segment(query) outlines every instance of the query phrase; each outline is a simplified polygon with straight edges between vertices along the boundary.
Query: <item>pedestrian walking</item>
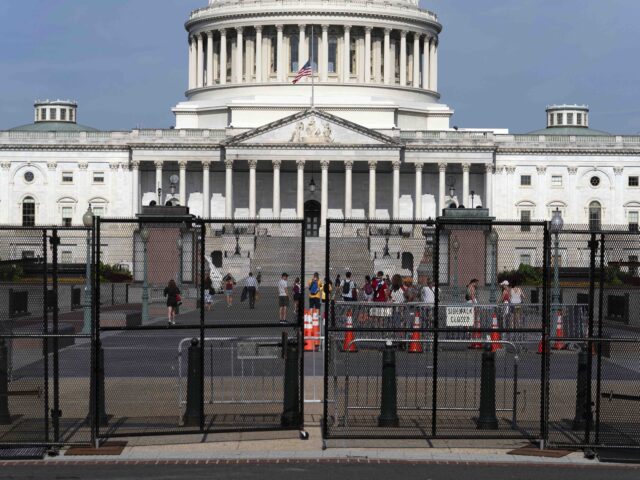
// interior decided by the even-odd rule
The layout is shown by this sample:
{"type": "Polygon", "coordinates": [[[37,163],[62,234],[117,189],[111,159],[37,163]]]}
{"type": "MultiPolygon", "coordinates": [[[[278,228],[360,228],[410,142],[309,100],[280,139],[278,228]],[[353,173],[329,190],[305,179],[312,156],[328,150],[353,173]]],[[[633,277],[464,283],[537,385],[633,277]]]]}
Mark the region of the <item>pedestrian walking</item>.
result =
{"type": "Polygon", "coordinates": [[[336,296],[340,295],[341,291],[342,283],[343,281],[340,274],[338,274],[335,279],[335,281],[333,284],[333,285],[335,288],[335,294],[336,296]]]}
{"type": "MultiPolygon", "coordinates": [[[[394,274],[391,278],[391,287],[389,295],[390,301],[394,304],[400,305],[406,303],[407,299],[407,290],[402,278],[399,274],[394,274]]],[[[403,322],[405,314],[405,307],[398,306],[394,306],[393,309],[391,327],[395,329],[403,328],[403,322]]],[[[397,331],[394,337],[399,338],[404,338],[405,334],[397,331]]],[[[405,346],[402,342],[399,347],[403,349],[405,346]]]]}
{"type": "Polygon", "coordinates": [[[319,277],[319,272],[314,272],[312,279],[308,282],[309,302],[309,309],[320,309],[320,304],[323,292],[323,284],[319,277]]]}
{"type": "Polygon", "coordinates": [[[363,300],[366,302],[371,302],[373,301],[374,293],[374,289],[373,289],[371,277],[367,274],[365,277],[365,283],[364,283],[362,288],[363,296],[363,300]]]}
{"type": "Polygon", "coordinates": [[[205,307],[206,311],[211,311],[213,303],[213,296],[214,292],[212,282],[210,277],[206,277],[204,284],[204,299],[205,307]]]}
{"type": "Polygon", "coordinates": [[[471,303],[473,304],[478,303],[477,296],[477,288],[479,281],[474,278],[468,283],[466,287],[465,300],[467,303],[471,303]]]}
{"type": "MultiPolygon", "coordinates": [[[[373,302],[378,303],[386,303],[389,299],[389,290],[388,285],[384,277],[384,272],[378,271],[376,278],[372,280],[373,296],[373,302]]],[[[392,309],[384,307],[375,307],[370,310],[370,315],[376,319],[379,327],[384,327],[385,319],[389,318],[392,314],[392,309]]]]}
{"type": "Polygon", "coordinates": [[[527,326],[522,322],[526,319],[523,314],[523,304],[525,300],[525,294],[517,283],[513,282],[511,289],[511,295],[510,299],[513,312],[513,328],[516,329],[522,328],[527,326]]]}
{"type": "Polygon", "coordinates": [[[252,272],[249,272],[249,276],[245,279],[245,286],[247,295],[249,302],[249,309],[255,309],[255,305],[256,297],[258,290],[258,280],[254,277],[252,272]]]}
{"type": "Polygon", "coordinates": [[[233,299],[233,289],[236,284],[235,280],[229,272],[224,279],[224,286],[226,301],[228,308],[232,307],[233,299]]]}
{"type": "Polygon", "coordinates": [[[168,325],[175,325],[176,310],[181,300],[180,293],[181,293],[176,284],[172,278],[168,283],[164,290],[164,295],[167,299],[166,301],[168,317],[168,325]]]}
{"type": "Polygon", "coordinates": [[[428,326],[431,326],[434,316],[435,303],[437,292],[434,283],[430,278],[424,277],[420,294],[420,301],[425,304],[426,304],[424,308],[425,313],[424,317],[428,326]]]}
{"type": "Polygon", "coordinates": [[[357,285],[352,279],[352,274],[349,270],[345,275],[345,278],[340,285],[341,291],[342,300],[345,301],[354,301],[354,302],[358,300],[358,292],[357,285]]]}
{"type": "Polygon", "coordinates": [[[277,286],[278,287],[279,303],[279,320],[281,324],[287,324],[287,311],[289,304],[288,279],[288,274],[283,272],[277,286]]]}
{"type": "Polygon", "coordinates": [[[512,322],[511,293],[510,285],[507,279],[500,283],[501,290],[501,299],[500,301],[504,306],[502,310],[502,324],[503,328],[512,328],[512,322]]]}
{"type": "Polygon", "coordinates": [[[294,281],[293,290],[294,311],[296,316],[297,316],[300,305],[300,301],[302,297],[302,292],[301,281],[299,277],[296,277],[294,281]]]}

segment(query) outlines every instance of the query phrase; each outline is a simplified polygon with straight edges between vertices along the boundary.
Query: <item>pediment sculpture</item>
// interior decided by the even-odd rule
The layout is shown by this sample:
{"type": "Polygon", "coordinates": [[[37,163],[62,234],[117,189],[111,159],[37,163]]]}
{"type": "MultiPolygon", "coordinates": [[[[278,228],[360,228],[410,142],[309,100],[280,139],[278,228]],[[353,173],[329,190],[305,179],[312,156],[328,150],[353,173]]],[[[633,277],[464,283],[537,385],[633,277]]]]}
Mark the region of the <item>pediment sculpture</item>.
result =
{"type": "Polygon", "coordinates": [[[324,122],[321,126],[318,121],[317,123],[315,118],[311,117],[306,121],[299,121],[296,125],[291,137],[290,143],[322,144],[327,143],[333,143],[334,141],[331,125],[327,122],[324,122]]]}

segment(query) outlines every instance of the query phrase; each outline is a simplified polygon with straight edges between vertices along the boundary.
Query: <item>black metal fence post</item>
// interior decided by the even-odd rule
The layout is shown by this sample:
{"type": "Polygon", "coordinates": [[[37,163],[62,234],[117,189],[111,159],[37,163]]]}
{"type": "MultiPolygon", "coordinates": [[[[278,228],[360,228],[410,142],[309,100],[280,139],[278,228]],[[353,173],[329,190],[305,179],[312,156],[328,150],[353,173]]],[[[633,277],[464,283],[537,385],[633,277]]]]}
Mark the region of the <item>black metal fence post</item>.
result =
{"type": "Polygon", "coordinates": [[[53,424],[54,442],[59,443],[60,439],[59,420],[61,413],[60,408],[59,387],[59,340],[57,336],[59,332],[58,290],[58,247],[60,240],[57,229],[53,229],[51,238],[52,254],[52,289],[54,300],[52,319],[53,323],[53,329],[52,334],[54,335],[52,343],[53,347],[53,407],[51,411],[52,422],[53,424]]]}
{"type": "Polygon", "coordinates": [[[201,423],[201,400],[203,396],[201,377],[202,379],[201,362],[202,349],[200,347],[200,342],[198,338],[192,338],[190,346],[188,350],[188,367],[186,411],[183,417],[183,422],[185,426],[196,426],[200,427],[201,423]]]}
{"type": "Polygon", "coordinates": [[[549,227],[550,223],[545,221],[543,236],[543,257],[542,288],[542,321],[540,334],[541,336],[542,354],[541,363],[541,386],[540,409],[540,429],[542,444],[542,448],[549,439],[549,430],[548,426],[549,418],[549,413],[550,381],[549,376],[550,360],[549,335],[550,327],[549,323],[550,305],[550,291],[549,293],[550,267],[551,237],[549,227]]]}
{"type": "Polygon", "coordinates": [[[8,350],[6,346],[4,338],[0,338],[0,425],[7,425],[11,424],[11,416],[9,411],[8,398],[8,350]]]}
{"type": "Polygon", "coordinates": [[[106,413],[105,388],[104,379],[104,351],[98,341],[95,346],[98,360],[97,364],[97,369],[91,373],[89,415],[99,426],[108,426],[108,416],[106,413]]]}
{"type": "Polygon", "coordinates": [[[288,428],[298,427],[301,422],[299,406],[299,372],[298,367],[299,363],[298,352],[298,344],[297,340],[288,340],[284,334],[282,349],[285,357],[283,412],[281,416],[281,427],[288,428]]]}
{"type": "Polygon", "coordinates": [[[383,351],[382,362],[381,402],[380,414],[378,418],[378,427],[399,427],[399,418],[397,412],[397,389],[396,366],[396,350],[390,340],[386,345],[383,351]]]}
{"type": "Polygon", "coordinates": [[[434,438],[437,434],[437,418],[438,360],[439,341],[440,293],[440,243],[441,227],[440,222],[436,220],[435,225],[433,255],[433,272],[435,284],[434,314],[433,317],[433,361],[432,384],[432,429],[431,433],[434,438]]]}
{"type": "MultiPolygon", "coordinates": [[[[204,365],[205,353],[205,305],[204,301],[205,291],[205,254],[206,226],[204,222],[200,221],[199,225],[199,236],[198,248],[200,252],[199,261],[199,277],[200,287],[198,290],[198,302],[200,306],[200,367],[199,386],[200,390],[199,403],[199,426],[201,431],[205,431],[204,384],[204,379],[205,369],[204,365]]],[[[183,269],[182,263],[179,268],[183,269]]],[[[209,375],[213,375],[212,371],[209,375]]]]}
{"type": "Polygon", "coordinates": [[[479,416],[477,424],[477,428],[481,430],[498,430],[498,422],[496,414],[496,403],[495,399],[496,383],[495,352],[491,351],[491,344],[486,344],[482,353],[481,377],[480,394],[480,399],[479,416]]]}
{"type": "MultiPolygon", "coordinates": [[[[43,266],[42,279],[43,295],[42,306],[43,315],[42,334],[47,335],[49,331],[48,318],[48,310],[46,301],[48,289],[48,233],[45,228],[42,232],[43,266]]],[[[44,439],[45,442],[49,442],[49,353],[49,345],[48,338],[43,338],[42,341],[44,376],[44,439]]]]}

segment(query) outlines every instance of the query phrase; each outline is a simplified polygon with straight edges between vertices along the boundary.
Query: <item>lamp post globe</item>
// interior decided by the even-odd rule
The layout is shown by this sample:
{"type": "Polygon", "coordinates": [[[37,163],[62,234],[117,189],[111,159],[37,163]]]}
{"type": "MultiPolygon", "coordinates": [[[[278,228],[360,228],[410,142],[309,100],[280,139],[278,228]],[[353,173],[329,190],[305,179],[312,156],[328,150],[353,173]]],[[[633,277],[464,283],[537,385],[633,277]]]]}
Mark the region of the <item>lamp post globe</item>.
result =
{"type": "Polygon", "coordinates": [[[84,291],[83,314],[83,325],[82,334],[91,334],[92,314],[91,310],[92,302],[92,293],[91,270],[93,262],[91,247],[91,229],[93,226],[94,217],[91,205],[89,205],[87,210],[84,214],[82,218],[83,225],[87,228],[86,247],[86,260],[85,283],[84,291]]]}
{"type": "Polygon", "coordinates": [[[564,225],[564,221],[561,215],[560,209],[556,209],[553,213],[553,215],[551,221],[550,228],[551,232],[557,235],[562,229],[564,225]]]}

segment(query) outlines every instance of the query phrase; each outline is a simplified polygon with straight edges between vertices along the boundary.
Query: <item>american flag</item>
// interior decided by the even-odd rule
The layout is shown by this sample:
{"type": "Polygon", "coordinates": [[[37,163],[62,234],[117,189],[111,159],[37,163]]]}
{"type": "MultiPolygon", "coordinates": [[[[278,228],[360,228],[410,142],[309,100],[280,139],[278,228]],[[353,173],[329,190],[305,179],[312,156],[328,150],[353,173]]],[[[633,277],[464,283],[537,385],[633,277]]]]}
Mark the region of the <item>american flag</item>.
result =
{"type": "Polygon", "coordinates": [[[299,70],[296,76],[293,81],[293,85],[299,82],[303,77],[312,75],[312,69],[310,61],[307,61],[303,67],[299,70]]]}

